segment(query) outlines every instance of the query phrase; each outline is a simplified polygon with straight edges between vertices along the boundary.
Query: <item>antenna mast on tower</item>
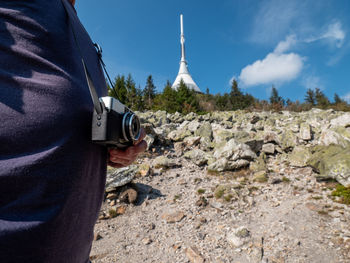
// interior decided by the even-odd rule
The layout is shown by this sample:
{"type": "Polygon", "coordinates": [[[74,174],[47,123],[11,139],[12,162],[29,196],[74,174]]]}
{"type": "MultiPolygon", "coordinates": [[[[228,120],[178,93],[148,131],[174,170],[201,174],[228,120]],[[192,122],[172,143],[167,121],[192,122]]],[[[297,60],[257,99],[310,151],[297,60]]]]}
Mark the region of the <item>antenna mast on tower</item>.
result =
{"type": "Polygon", "coordinates": [[[199,88],[195,82],[193,80],[188,70],[187,66],[187,62],[185,58],[185,42],[183,26],[183,16],[181,13],[180,18],[180,26],[181,34],[180,38],[181,48],[181,55],[180,66],[178,74],[172,86],[173,89],[178,89],[179,86],[182,79],[186,86],[191,89],[195,90],[197,92],[201,92],[199,88]]]}

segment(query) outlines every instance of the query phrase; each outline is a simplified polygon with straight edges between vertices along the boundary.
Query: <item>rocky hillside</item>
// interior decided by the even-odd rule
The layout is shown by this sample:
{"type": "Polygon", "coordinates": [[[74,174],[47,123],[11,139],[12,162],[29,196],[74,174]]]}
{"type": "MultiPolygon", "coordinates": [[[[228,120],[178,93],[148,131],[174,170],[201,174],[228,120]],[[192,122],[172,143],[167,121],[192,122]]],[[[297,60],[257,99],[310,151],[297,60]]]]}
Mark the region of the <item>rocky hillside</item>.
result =
{"type": "Polygon", "coordinates": [[[96,229],[94,246],[91,255],[93,262],[323,262],[350,262],[350,187],[350,113],[314,109],[308,112],[297,113],[291,112],[216,112],[205,115],[189,114],[185,116],[158,111],[139,114],[147,132],[148,152],[130,167],[109,171],[106,189],[106,197],[96,229]]]}

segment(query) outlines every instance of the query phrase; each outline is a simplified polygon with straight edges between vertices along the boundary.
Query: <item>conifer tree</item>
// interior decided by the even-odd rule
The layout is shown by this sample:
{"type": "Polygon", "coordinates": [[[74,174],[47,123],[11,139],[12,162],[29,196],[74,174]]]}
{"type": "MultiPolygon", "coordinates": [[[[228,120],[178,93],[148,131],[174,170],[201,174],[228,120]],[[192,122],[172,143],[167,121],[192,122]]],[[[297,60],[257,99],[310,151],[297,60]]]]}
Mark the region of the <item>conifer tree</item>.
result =
{"type": "Polygon", "coordinates": [[[177,94],[176,90],[173,89],[171,84],[168,79],[167,83],[164,88],[163,92],[161,96],[161,104],[164,110],[165,110],[170,113],[173,113],[177,111],[181,112],[181,106],[178,104],[177,99],[177,94]]]}
{"type": "Polygon", "coordinates": [[[136,89],[136,85],[131,75],[132,74],[129,74],[125,82],[125,84],[127,92],[127,105],[128,107],[133,109],[136,104],[136,100],[138,99],[136,95],[137,95],[136,89]]]}
{"type": "Polygon", "coordinates": [[[335,105],[343,103],[345,103],[345,101],[339,97],[339,96],[336,92],[334,95],[334,103],[335,105]]]}
{"type": "Polygon", "coordinates": [[[230,96],[230,101],[232,106],[232,110],[244,109],[244,95],[240,90],[238,87],[238,84],[236,80],[234,79],[232,82],[230,96]]]}
{"type": "Polygon", "coordinates": [[[126,104],[127,100],[127,90],[125,84],[125,77],[122,75],[118,75],[115,79],[113,87],[109,89],[108,93],[110,97],[111,96],[117,98],[121,103],[126,104]]]}
{"type": "Polygon", "coordinates": [[[182,79],[178,88],[177,91],[176,102],[177,100],[178,105],[181,105],[181,112],[185,114],[189,113],[190,112],[197,112],[199,108],[199,104],[194,90],[188,88],[182,79]]]}
{"type": "Polygon", "coordinates": [[[279,95],[277,89],[273,86],[272,85],[271,95],[269,99],[270,100],[270,104],[281,104],[282,106],[284,105],[284,101],[282,97],[280,96],[279,95]]]}
{"type": "Polygon", "coordinates": [[[317,106],[323,108],[327,108],[330,104],[329,100],[328,99],[322,91],[318,88],[316,88],[315,91],[315,97],[317,104],[317,106]]]}
{"type": "Polygon", "coordinates": [[[152,102],[155,96],[156,87],[155,86],[153,82],[153,80],[152,75],[149,75],[147,79],[146,85],[143,92],[144,96],[144,100],[146,103],[146,107],[147,109],[151,109],[152,107],[152,102]]]}
{"type": "Polygon", "coordinates": [[[316,99],[314,90],[310,89],[308,89],[305,97],[305,101],[309,104],[311,104],[313,106],[317,105],[316,104],[316,99]]]}

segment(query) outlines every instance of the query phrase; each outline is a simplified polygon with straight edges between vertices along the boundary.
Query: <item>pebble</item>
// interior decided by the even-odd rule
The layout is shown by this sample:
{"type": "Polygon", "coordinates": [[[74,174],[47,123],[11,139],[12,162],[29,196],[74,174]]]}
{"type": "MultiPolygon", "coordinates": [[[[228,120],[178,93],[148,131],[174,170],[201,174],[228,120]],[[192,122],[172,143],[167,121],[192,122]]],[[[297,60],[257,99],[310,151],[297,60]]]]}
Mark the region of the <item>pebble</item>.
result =
{"type": "Polygon", "coordinates": [[[199,251],[196,246],[192,246],[188,248],[187,248],[185,252],[187,256],[191,263],[204,263],[204,259],[201,255],[199,251]]]}
{"type": "Polygon", "coordinates": [[[167,213],[163,214],[161,218],[165,220],[166,220],[167,223],[171,223],[180,222],[185,216],[185,214],[183,212],[179,211],[177,212],[171,213],[167,213]]]}

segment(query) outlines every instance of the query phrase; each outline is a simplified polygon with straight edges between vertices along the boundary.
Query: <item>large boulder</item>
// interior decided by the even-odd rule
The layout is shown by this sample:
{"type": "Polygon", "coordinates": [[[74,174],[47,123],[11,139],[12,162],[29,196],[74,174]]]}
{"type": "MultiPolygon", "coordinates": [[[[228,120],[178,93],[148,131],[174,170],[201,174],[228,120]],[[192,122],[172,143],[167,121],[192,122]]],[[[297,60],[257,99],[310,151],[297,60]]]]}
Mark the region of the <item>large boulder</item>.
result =
{"type": "Polygon", "coordinates": [[[193,149],[195,150],[187,151],[184,155],[184,157],[187,159],[189,159],[194,163],[199,166],[201,166],[207,164],[208,161],[211,157],[212,159],[211,155],[199,149],[193,149]]]}
{"type": "Polygon", "coordinates": [[[235,140],[236,139],[232,139],[228,141],[226,145],[218,149],[214,152],[214,157],[218,159],[223,157],[228,159],[229,160],[234,161],[240,159],[252,160],[256,158],[257,157],[255,153],[253,152],[249,146],[243,143],[240,143],[235,140]]]}
{"type": "Polygon", "coordinates": [[[228,141],[234,137],[234,133],[232,130],[222,129],[218,129],[213,131],[214,145],[217,149],[217,147],[221,147],[225,145],[228,141]]]}
{"type": "Polygon", "coordinates": [[[322,176],[328,178],[333,178],[346,187],[350,187],[350,147],[344,148],[338,145],[333,145],[329,146],[316,146],[313,150],[312,156],[307,163],[317,172],[322,176]]]}
{"type": "Polygon", "coordinates": [[[293,149],[297,144],[297,138],[295,134],[290,130],[284,130],[284,131],[279,137],[279,144],[284,151],[288,151],[293,149]]]}
{"type": "Polygon", "coordinates": [[[208,170],[224,171],[235,170],[245,167],[249,165],[250,161],[254,160],[257,156],[251,149],[248,145],[241,143],[237,142],[235,139],[231,139],[226,145],[218,149],[214,153],[214,158],[216,158],[216,161],[208,166],[208,170]]]}
{"type": "Polygon", "coordinates": [[[338,117],[331,120],[331,125],[334,127],[340,126],[341,127],[350,127],[350,113],[346,113],[338,117]]]}
{"type": "Polygon", "coordinates": [[[298,146],[294,148],[290,155],[288,155],[288,159],[291,166],[299,167],[303,167],[307,166],[307,163],[311,156],[311,153],[309,149],[302,146],[298,146]]]}
{"type": "Polygon", "coordinates": [[[299,134],[299,138],[300,138],[305,141],[308,141],[312,139],[312,131],[311,126],[307,123],[301,123],[300,128],[299,134]]]}
{"type": "Polygon", "coordinates": [[[195,136],[197,136],[201,137],[200,141],[200,145],[201,149],[206,150],[210,150],[212,141],[213,139],[213,133],[211,125],[209,122],[206,121],[202,123],[202,124],[194,133],[195,136]]]}
{"type": "Polygon", "coordinates": [[[318,141],[319,144],[325,146],[335,145],[339,145],[345,148],[346,147],[350,144],[350,136],[349,134],[349,139],[347,138],[346,129],[341,127],[338,127],[337,130],[339,130],[340,133],[334,130],[328,129],[324,130],[321,134],[318,141]],[[341,134],[343,131],[343,135],[341,134]]]}

